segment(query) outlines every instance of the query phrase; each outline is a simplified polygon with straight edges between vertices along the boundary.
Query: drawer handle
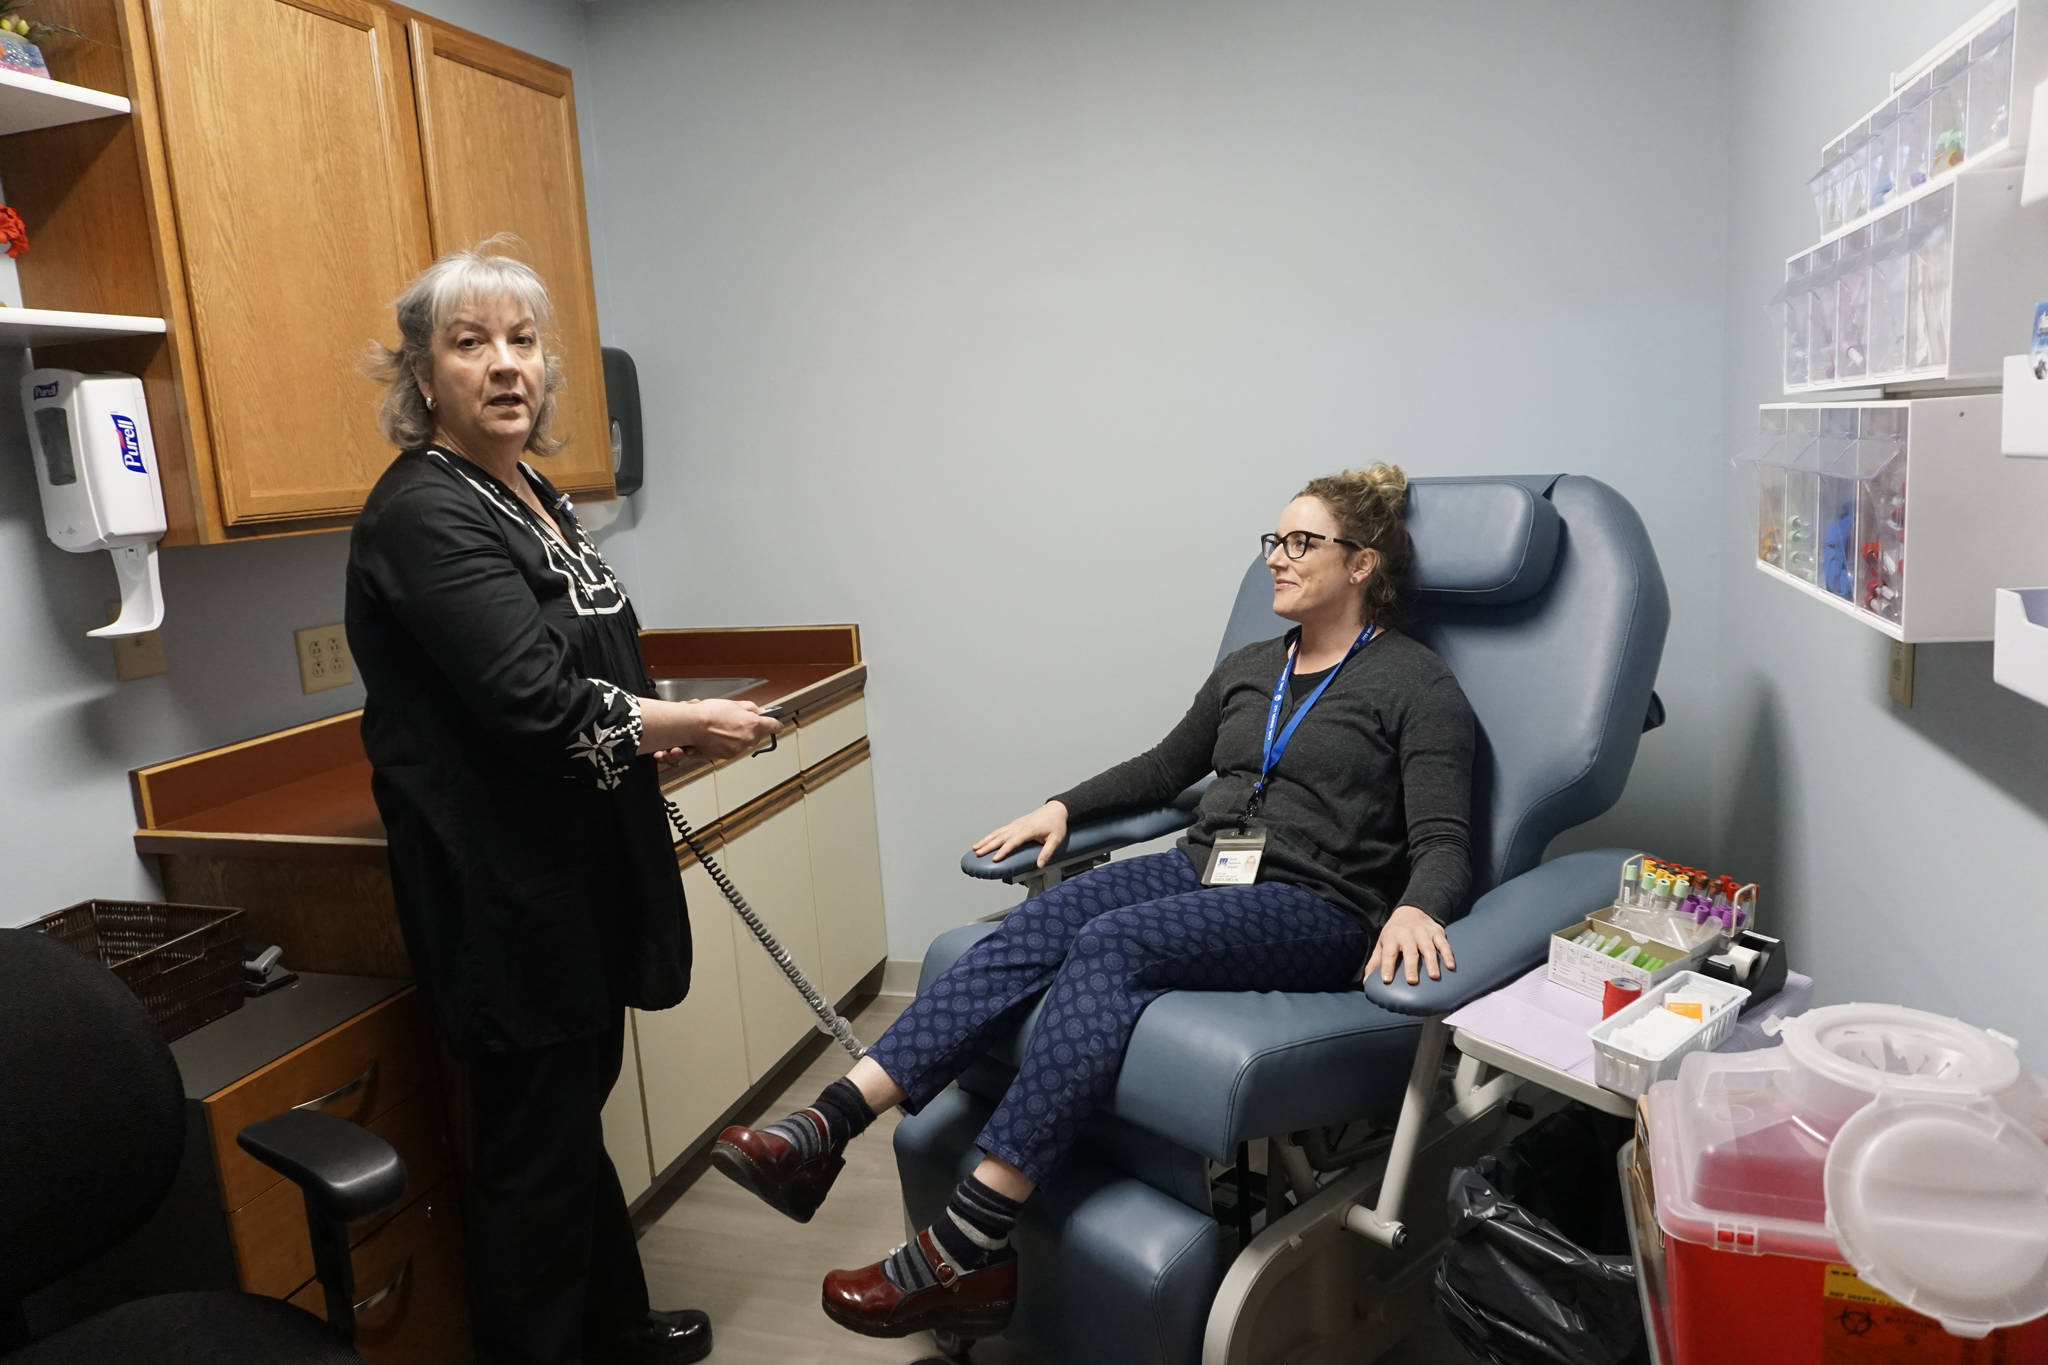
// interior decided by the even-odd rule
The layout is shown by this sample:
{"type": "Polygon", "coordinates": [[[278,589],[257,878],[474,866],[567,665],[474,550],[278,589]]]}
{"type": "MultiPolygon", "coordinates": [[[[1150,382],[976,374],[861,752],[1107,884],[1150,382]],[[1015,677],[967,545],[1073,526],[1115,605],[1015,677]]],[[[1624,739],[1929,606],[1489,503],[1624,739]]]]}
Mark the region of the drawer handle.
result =
{"type": "Polygon", "coordinates": [[[376,1072],[380,1059],[373,1058],[361,1074],[324,1095],[293,1105],[293,1111],[317,1110],[362,1090],[370,1083],[376,1072]]]}
{"type": "Polygon", "coordinates": [[[354,1313],[361,1315],[376,1307],[404,1289],[409,1281],[413,1263],[412,1257],[408,1256],[397,1272],[384,1287],[354,1305],[354,1313]]]}

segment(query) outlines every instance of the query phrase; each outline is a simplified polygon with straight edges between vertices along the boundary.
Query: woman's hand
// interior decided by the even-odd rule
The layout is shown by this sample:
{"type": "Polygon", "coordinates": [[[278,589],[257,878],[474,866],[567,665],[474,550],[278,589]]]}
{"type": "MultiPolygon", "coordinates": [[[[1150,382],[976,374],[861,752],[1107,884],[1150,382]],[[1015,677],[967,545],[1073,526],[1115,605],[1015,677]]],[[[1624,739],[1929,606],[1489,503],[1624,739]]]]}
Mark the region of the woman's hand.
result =
{"type": "Polygon", "coordinates": [[[1431,980],[1440,980],[1439,957],[1443,970],[1455,970],[1455,961],[1442,926],[1425,912],[1414,906],[1404,905],[1397,908],[1389,918],[1364,966],[1362,975],[1367,978],[1378,968],[1383,984],[1391,984],[1398,967],[1405,964],[1405,979],[1410,986],[1419,984],[1421,968],[1425,966],[1431,980]]]}
{"type": "Polygon", "coordinates": [[[735,757],[749,750],[762,740],[776,734],[783,728],[781,722],[761,716],[755,703],[716,699],[689,703],[695,713],[698,734],[689,747],[700,753],[719,759],[735,757]]]}
{"type": "Polygon", "coordinates": [[[718,760],[738,756],[783,729],[782,722],[762,716],[756,703],[720,699],[667,702],[656,699],[642,699],[642,752],[653,754],[658,761],[674,759],[690,752],[718,760]]]}
{"type": "Polygon", "coordinates": [[[1008,856],[1019,847],[1035,842],[1043,845],[1035,865],[1044,868],[1067,837],[1068,809],[1059,801],[1049,801],[1039,808],[996,829],[975,842],[971,850],[978,855],[992,855],[997,861],[1008,856]]]}

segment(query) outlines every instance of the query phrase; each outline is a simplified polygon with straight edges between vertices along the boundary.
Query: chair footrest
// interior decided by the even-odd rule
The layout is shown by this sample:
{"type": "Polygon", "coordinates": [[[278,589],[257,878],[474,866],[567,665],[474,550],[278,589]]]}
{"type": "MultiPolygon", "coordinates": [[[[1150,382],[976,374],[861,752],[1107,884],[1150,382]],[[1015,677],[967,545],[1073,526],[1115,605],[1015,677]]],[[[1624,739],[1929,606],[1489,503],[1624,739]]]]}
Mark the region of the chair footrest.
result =
{"type": "MultiPolygon", "coordinates": [[[[1137,1180],[1078,1156],[1028,1203],[1014,1239],[1020,1257],[1018,1301],[1007,1336],[1046,1360],[1127,1362],[1131,1365],[1191,1365],[1198,1360],[1209,1307],[1237,1248],[1232,1234],[1211,1217],[1137,1180]]],[[[939,1215],[952,1188],[980,1159],[975,1139],[993,1106],[956,1088],[942,1094],[895,1129],[895,1148],[907,1211],[914,1225],[923,1226],[939,1215]]]]}

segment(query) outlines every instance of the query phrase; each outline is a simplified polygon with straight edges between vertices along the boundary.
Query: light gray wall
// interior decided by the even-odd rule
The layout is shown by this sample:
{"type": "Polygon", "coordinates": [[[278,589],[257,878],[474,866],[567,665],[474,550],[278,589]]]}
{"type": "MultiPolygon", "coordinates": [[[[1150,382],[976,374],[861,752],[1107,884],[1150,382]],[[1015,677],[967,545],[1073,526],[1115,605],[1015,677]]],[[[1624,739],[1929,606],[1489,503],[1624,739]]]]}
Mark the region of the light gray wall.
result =
{"type": "MultiPolygon", "coordinates": [[[[104,603],[116,596],[109,556],[65,554],[47,541],[18,402],[22,351],[0,352],[0,583],[0,741],[0,849],[5,851],[7,893],[0,901],[0,924],[19,923],[90,897],[156,897],[154,873],[134,851],[128,769],[360,706],[361,687],[301,695],[292,630],[340,620],[346,536],[337,534],[163,551],[168,676],[124,683],[115,679],[111,647],[83,633],[104,621],[104,603]]],[[[429,0],[418,9],[576,69],[583,67],[583,14],[565,0],[429,0]]],[[[586,196],[595,178],[586,132],[586,196]]]]}
{"type": "Polygon", "coordinates": [[[614,541],[645,620],[664,626],[854,620],[864,628],[892,956],[917,956],[933,933],[1016,897],[960,878],[957,857],[976,834],[1164,733],[1204,675],[1253,543],[1305,477],[1381,456],[1428,475],[1569,470],[1609,480],[1634,500],[1659,536],[1677,624],[1662,687],[1673,723],[1645,740],[1635,786],[1601,834],[1705,859],[1715,721],[1728,92],[1726,8],[1687,0],[1414,4],[1215,0],[606,0],[589,11],[594,110],[605,170],[594,213],[609,264],[604,335],[637,355],[651,434],[649,487],[614,541]]]}
{"type": "MultiPolygon", "coordinates": [[[[1799,962],[1813,966],[1824,1000],[1886,1000],[1948,1013],[2019,1036],[2037,1068],[2048,1055],[2048,1015],[2041,1010],[2038,965],[2048,954],[2048,928],[2034,883],[2048,836],[2048,712],[1991,683],[1989,646],[1921,646],[1913,707],[1900,709],[1887,696],[1888,642],[1874,632],[1767,579],[1754,570],[1750,475],[1725,473],[1718,680],[1726,705],[1716,782],[1717,847],[1732,865],[1756,869],[1773,922],[1785,927],[1799,962]]],[[[1727,420],[1736,440],[1754,428],[1756,403],[1779,400],[1777,341],[1767,304],[1782,278],[1783,260],[1817,235],[1805,181],[1818,167],[1819,147],[1884,95],[1888,77],[1981,8],[1978,0],[1743,0],[1734,7],[1727,420]]],[[[2015,297],[2011,313],[2015,351],[2023,344],[2034,299],[2015,297]]]]}

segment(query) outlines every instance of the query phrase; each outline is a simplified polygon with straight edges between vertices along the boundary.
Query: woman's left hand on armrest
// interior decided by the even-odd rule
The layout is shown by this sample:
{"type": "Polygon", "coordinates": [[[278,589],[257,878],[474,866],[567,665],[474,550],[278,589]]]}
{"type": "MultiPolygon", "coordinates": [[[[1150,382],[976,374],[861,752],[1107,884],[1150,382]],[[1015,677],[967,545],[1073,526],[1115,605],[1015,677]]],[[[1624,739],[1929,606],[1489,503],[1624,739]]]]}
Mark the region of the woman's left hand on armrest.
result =
{"type": "Polygon", "coordinates": [[[1439,959],[1443,970],[1455,970],[1455,961],[1442,925],[1416,906],[1404,905],[1397,908],[1389,918],[1364,966],[1362,976],[1369,977],[1377,968],[1384,984],[1391,984],[1397,969],[1402,969],[1409,985],[1419,984],[1421,970],[1425,969],[1432,980],[1440,980],[1439,959]]]}

